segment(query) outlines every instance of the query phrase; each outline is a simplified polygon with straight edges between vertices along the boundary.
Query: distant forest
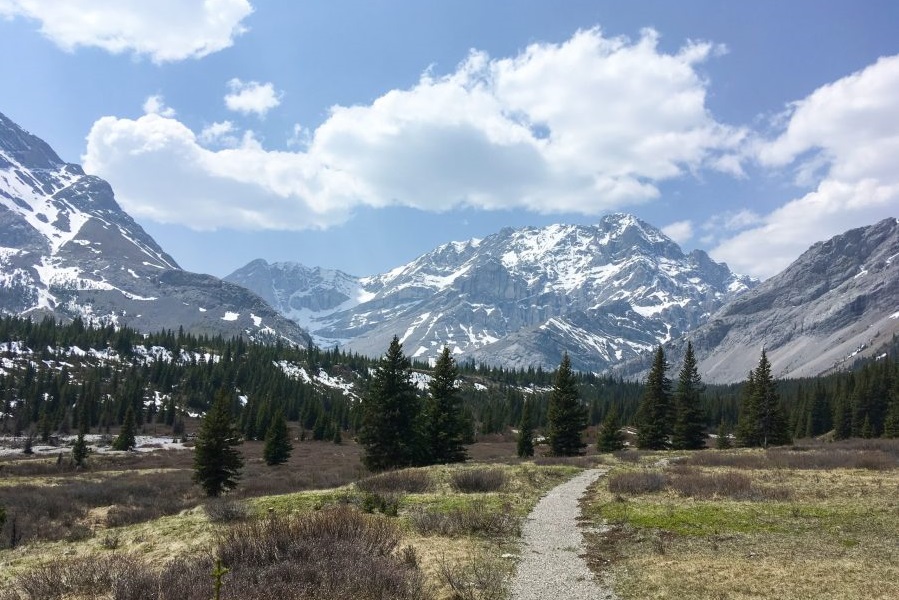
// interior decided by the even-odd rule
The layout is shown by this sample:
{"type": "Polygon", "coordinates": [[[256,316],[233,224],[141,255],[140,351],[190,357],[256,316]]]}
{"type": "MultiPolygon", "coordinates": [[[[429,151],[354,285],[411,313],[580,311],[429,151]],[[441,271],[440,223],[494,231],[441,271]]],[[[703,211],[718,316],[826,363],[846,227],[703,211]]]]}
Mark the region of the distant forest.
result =
{"type": "MultiPolygon", "coordinates": [[[[361,413],[358,400],[365,397],[372,373],[379,360],[340,350],[247,342],[243,339],[191,335],[179,330],[145,334],[126,327],[90,327],[78,319],[66,324],[48,318],[38,322],[7,315],[0,322],[0,434],[43,438],[77,431],[79,415],[87,415],[89,431],[103,433],[121,425],[130,406],[141,430],[161,434],[182,435],[186,420],[207,410],[218,393],[231,397],[233,414],[247,439],[261,439],[274,416],[281,410],[288,420],[300,424],[305,435],[317,439],[336,439],[356,433],[361,413]],[[325,382],[304,377],[300,369],[311,375],[326,374],[325,382]],[[351,394],[340,386],[341,382],[352,383],[351,394]]],[[[857,362],[851,370],[817,378],[776,381],[776,388],[794,438],[822,435],[832,431],[835,438],[896,436],[899,423],[899,343],[895,338],[878,359],[857,362]]],[[[458,365],[465,410],[473,436],[506,433],[520,422],[525,401],[531,402],[533,422],[538,430],[546,425],[546,410],[554,373],[541,368],[507,369],[462,361],[458,365]]],[[[632,423],[644,391],[643,384],[594,374],[575,374],[581,399],[588,406],[589,425],[598,425],[613,407],[624,425],[632,423]]],[[[701,398],[708,432],[714,432],[723,424],[731,431],[739,418],[742,385],[706,385],[701,398]]],[[[430,374],[431,366],[413,360],[413,372],[430,374]]],[[[680,365],[672,365],[667,377],[674,377],[680,365]]]]}

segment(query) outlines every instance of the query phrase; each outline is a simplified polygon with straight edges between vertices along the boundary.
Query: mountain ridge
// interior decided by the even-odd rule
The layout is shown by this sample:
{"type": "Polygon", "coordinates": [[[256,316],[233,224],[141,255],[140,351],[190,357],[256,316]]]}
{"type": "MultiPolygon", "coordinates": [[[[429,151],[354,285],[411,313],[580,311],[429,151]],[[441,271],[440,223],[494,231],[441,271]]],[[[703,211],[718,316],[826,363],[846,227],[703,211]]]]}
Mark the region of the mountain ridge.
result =
{"type": "Polygon", "coordinates": [[[275,299],[274,306],[309,329],[322,345],[336,343],[368,355],[379,355],[396,334],[414,357],[432,359],[445,343],[461,359],[471,358],[496,365],[556,367],[564,345],[570,347],[574,366],[592,372],[649,348],[698,323],[730,297],[756,284],[752,279],[738,276],[700,251],[687,254],[659,230],[633,216],[616,212],[603,218],[595,225],[552,225],[545,227],[504,228],[487,238],[445,243],[405,264],[378,275],[363,277],[290,263],[272,263],[257,259],[224,279],[247,286],[264,297],[275,299]],[[572,344],[592,329],[618,333],[601,342],[594,333],[587,343],[572,344]],[[547,347],[547,330],[558,340],[547,347]]]}
{"type": "Polygon", "coordinates": [[[295,323],[284,318],[253,293],[214,277],[186,272],[118,204],[111,186],[100,178],[86,174],[79,165],[63,162],[50,146],[0,113],[0,312],[51,316],[62,319],[80,317],[89,322],[129,325],[141,331],[184,328],[197,333],[273,338],[282,337],[304,344],[309,338],[295,323]]]}

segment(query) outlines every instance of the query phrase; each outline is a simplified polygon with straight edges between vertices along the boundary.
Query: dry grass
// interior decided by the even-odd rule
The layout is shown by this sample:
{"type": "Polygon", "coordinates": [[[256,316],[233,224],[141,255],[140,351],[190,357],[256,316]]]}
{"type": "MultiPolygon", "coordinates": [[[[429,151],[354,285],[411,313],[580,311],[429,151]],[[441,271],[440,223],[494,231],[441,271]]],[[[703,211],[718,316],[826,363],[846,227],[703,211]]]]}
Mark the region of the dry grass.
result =
{"type": "MultiPolygon", "coordinates": [[[[350,441],[338,446],[330,443],[308,442],[296,444],[289,464],[273,468],[263,465],[260,443],[248,443],[242,447],[247,463],[239,488],[223,499],[209,505],[189,479],[192,473],[192,452],[169,452],[91,457],[90,468],[76,472],[58,471],[55,464],[32,460],[27,469],[18,470],[8,463],[0,472],[0,492],[19,493],[45,509],[63,527],[59,532],[11,549],[0,549],[0,589],[7,590],[30,573],[45,583],[54,581],[54,570],[76,581],[97,582],[86,565],[105,565],[108,556],[124,557],[118,575],[123,586],[143,582],[145,591],[163,580],[184,588],[184,598],[192,597],[194,579],[208,585],[210,558],[221,532],[281,515],[325,514],[332,509],[364,511],[367,494],[351,484],[369,475],[360,467],[360,448],[350,441]],[[76,509],[63,503],[67,492],[83,488],[76,509]],[[165,516],[148,512],[167,505],[165,516]],[[130,568],[132,558],[138,561],[140,570],[130,568]],[[146,506],[148,511],[139,515],[139,507],[146,506]]],[[[488,450],[487,454],[498,454],[501,446],[511,453],[502,460],[497,457],[489,468],[476,464],[450,465],[408,470],[425,474],[416,477],[428,486],[400,486],[425,492],[386,492],[395,503],[397,517],[369,516],[393,523],[402,536],[392,554],[401,570],[417,564],[435,598],[452,598],[454,594],[445,575],[467,578],[469,573],[480,576],[483,593],[472,587],[467,591],[488,599],[515,564],[513,560],[496,558],[514,551],[519,518],[527,514],[543,493],[578,472],[576,465],[539,466],[513,458],[516,445],[503,442],[488,450]],[[433,530],[425,537],[413,527],[413,514],[450,515],[454,526],[440,534],[433,530]],[[457,492],[458,482],[473,479],[493,491],[457,492]]],[[[67,598],[114,597],[85,595],[74,590],[67,598]]],[[[146,598],[164,598],[164,592],[146,591],[146,598]]],[[[1,599],[24,597],[8,594],[1,599]]]]}
{"type": "Polygon", "coordinates": [[[614,577],[616,592],[623,598],[851,598],[882,599],[899,597],[899,546],[895,543],[899,524],[899,468],[883,468],[882,456],[869,463],[871,451],[893,456],[890,450],[855,445],[830,445],[799,451],[780,449],[769,451],[703,451],[684,461],[693,466],[673,466],[663,473],[667,483],[662,490],[614,494],[605,484],[594,487],[584,512],[607,530],[589,537],[590,565],[614,577]]]}

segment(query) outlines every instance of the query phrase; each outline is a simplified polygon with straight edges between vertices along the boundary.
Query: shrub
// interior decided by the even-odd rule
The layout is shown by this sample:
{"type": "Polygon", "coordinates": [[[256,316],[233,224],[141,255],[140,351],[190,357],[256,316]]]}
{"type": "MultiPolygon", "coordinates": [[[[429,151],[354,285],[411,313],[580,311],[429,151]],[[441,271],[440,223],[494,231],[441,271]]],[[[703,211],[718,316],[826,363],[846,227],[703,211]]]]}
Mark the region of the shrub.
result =
{"type": "Polygon", "coordinates": [[[505,472],[499,469],[467,469],[465,470],[457,471],[452,474],[451,484],[453,489],[462,493],[484,493],[498,491],[505,485],[505,472]]]}
{"type": "Polygon", "coordinates": [[[431,479],[429,473],[422,470],[405,469],[401,470],[390,471],[369,477],[356,482],[356,487],[362,491],[372,493],[423,493],[431,489],[431,479]]]}
{"type": "Polygon", "coordinates": [[[624,494],[635,495],[658,492],[664,489],[668,482],[668,478],[664,473],[653,471],[639,471],[635,472],[627,472],[614,474],[609,477],[609,492],[617,494],[624,494]]]}
{"type": "Polygon", "coordinates": [[[438,566],[438,578],[451,591],[453,600],[501,600],[506,598],[508,566],[502,561],[492,557],[478,556],[463,564],[458,564],[451,562],[443,557],[438,566]]]}
{"type": "Polygon", "coordinates": [[[386,494],[367,492],[362,495],[361,506],[364,512],[369,513],[379,512],[387,516],[395,517],[398,516],[402,496],[398,494],[386,493],[386,494]]]}
{"type": "Polygon", "coordinates": [[[246,504],[240,501],[226,498],[216,498],[206,502],[203,506],[204,511],[207,515],[210,521],[214,523],[229,523],[241,521],[247,519],[249,515],[249,510],[246,504]]]}
{"type": "Polygon", "coordinates": [[[520,523],[518,518],[513,515],[509,506],[492,507],[482,501],[475,501],[468,505],[445,511],[419,509],[410,513],[410,520],[414,528],[424,535],[439,535],[452,537],[472,535],[490,538],[520,535],[520,523]]]}

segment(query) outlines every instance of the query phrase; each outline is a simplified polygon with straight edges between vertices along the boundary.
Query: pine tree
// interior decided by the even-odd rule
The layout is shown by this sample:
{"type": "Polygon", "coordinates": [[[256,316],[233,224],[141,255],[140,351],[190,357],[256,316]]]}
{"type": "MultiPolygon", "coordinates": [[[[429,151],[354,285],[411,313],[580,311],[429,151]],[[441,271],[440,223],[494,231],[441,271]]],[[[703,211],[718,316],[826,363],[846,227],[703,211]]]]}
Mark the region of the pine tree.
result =
{"type": "Polygon", "coordinates": [[[112,449],[120,451],[128,451],[134,449],[136,445],[136,439],[135,435],[136,429],[134,413],[133,408],[129,405],[127,409],[122,427],[119,434],[112,443],[112,449]]]}
{"type": "Polygon", "coordinates": [[[572,456],[581,454],[583,449],[586,445],[582,439],[582,432],[587,426],[587,408],[581,403],[575,378],[571,368],[569,356],[566,351],[557,371],[550,397],[547,415],[548,423],[548,440],[552,454],[556,456],[572,456]]]}
{"type": "Polygon", "coordinates": [[[534,434],[532,406],[532,401],[525,400],[522,412],[517,443],[517,455],[521,458],[528,458],[534,456],[534,445],[533,440],[534,434]]]}
{"type": "Polygon", "coordinates": [[[609,409],[597,433],[597,450],[602,453],[608,453],[617,451],[624,448],[624,437],[620,429],[620,423],[617,411],[613,405],[609,409]]]}
{"type": "Polygon", "coordinates": [[[75,439],[75,443],[72,447],[72,460],[75,464],[76,467],[83,467],[87,456],[90,452],[84,437],[87,432],[87,428],[82,424],[78,429],[78,437],[75,439]]]}
{"type": "Polygon", "coordinates": [[[244,460],[237,447],[242,443],[239,432],[232,421],[231,402],[227,393],[223,391],[218,396],[203,420],[196,439],[194,461],[194,481],[201,486],[208,496],[216,497],[236,487],[244,460]]]}
{"type": "Polygon", "coordinates": [[[429,395],[426,412],[429,441],[429,462],[440,464],[466,461],[467,455],[464,447],[465,433],[465,422],[462,403],[456,388],[458,370],[448,347],[444,347],[442,352],[436,363],[432,379],[429,385],[429,395]]]}
{"type": "Polygon", "coordinates": [[[719,425],[716,443],[716,449],[730,449],[732,445],[730,437],[731,430],[723,420],[719,425]]]}
{"type": "Polygon", "coordinates": [[[698,370],[692,344],[688,342],[674,397],[674,411],[675,415],[672,436],[672,448],[680,450],[692,450],[705,448],[705,416],[700,403],[701,399],[701,394],[704,389],[698,370]]]}
{"type": "Polygon", "coordinates": [[[779,398],[771,373],[771,366],[763,349],[758,367],[750,375],[744,386],[743,402],[741,408],[737,436],[741,445],[765,447],[790,443],[791,439],[788,430],[788,423],[781,409],[779,398]]]}
{"type": "Polygon", "coordinates": [[[376,471],[408,466],[422,462],[421,435],[419,430],[420,402],[411,379],[410,363],[404,354],[399,338],[395,336],[376,370],[361,407],[363,412],[359,440],[365,451],[363,461],[367,468],[376,471]]]}
{"type": "Polygon", "coordinates": [[[668,437],[671,432],[671,400],[670,381],[665,374],[668,368],[663,349],[660,345],[656,351],[651,369],[646,381],[644,395],[637,412],[637,419],[638,433],[637,437],[638,447],[642,449],[657,450],[666,449],[668,445],[668,437]]]}
{"type": "Polygon", "coordinates": [[[265,443],[263,453],[264,459],[267,465],[271,466],[285,463],[289,459],[292,449],[292,445],[289,438],[288,427],[282,411],[279,411],[271,423],[265,437],[265,443]]]}

